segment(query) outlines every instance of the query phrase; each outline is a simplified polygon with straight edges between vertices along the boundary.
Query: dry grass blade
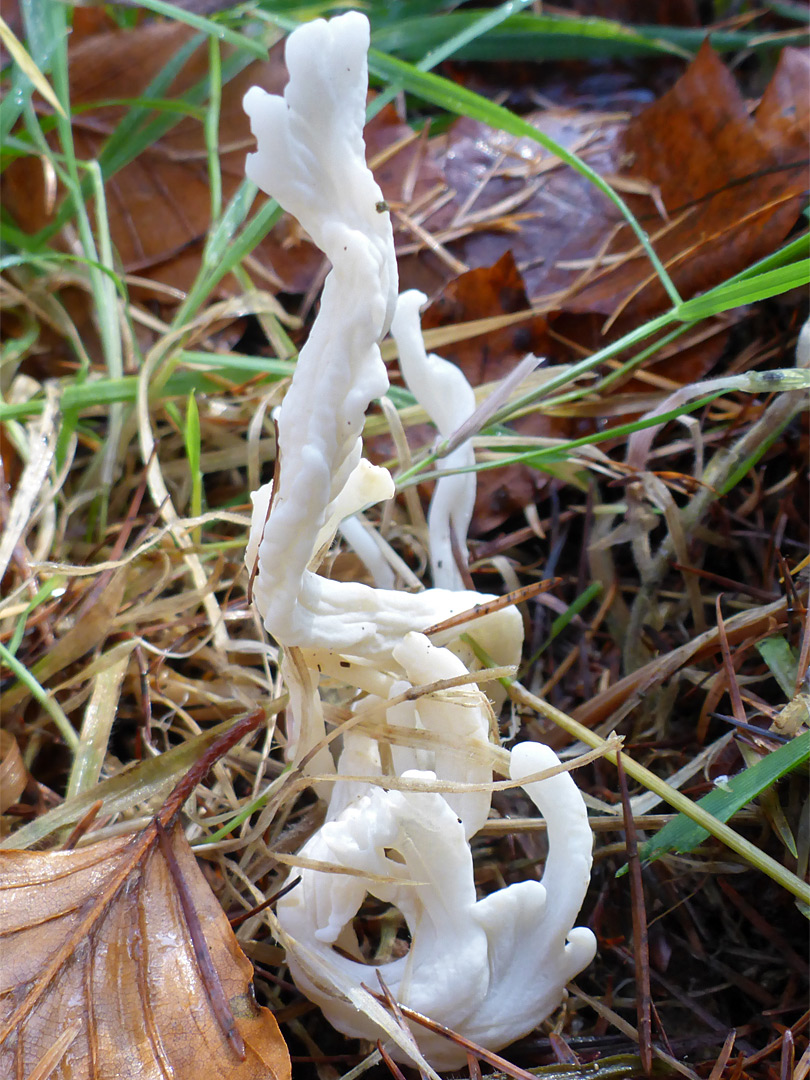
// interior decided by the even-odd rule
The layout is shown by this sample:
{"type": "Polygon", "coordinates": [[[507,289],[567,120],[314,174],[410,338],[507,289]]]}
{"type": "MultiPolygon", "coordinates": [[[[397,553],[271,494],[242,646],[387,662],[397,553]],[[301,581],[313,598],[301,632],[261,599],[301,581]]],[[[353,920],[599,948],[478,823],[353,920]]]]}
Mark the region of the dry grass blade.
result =
{"type": "Polygon", "coordinates": [[[47,395],[46,404],[41,417],[32,427],[30,442],[31,452],[13,498],[0,542],[0,575],[4,574],[19,542],[31,524],[34,509],[40,498],[56,451],[57,431],[56,417],[58,412],[58,397],[52,389],[47,395]]]}
{"type": "Polygon", "coordinates": [[[736,1031],[731,1031],[726,1038],[723,1048],[714,1065],[710,1075],[709,1080],[719,1080],[724,1071],[732,1052],[736,1038],[736,1031]]]}
{"type": "Polygon", "coordinates": [[[260,713],[249,716],[213,745],[178,786],[155,821],[139,834],[103,841],[78,850],[50,852],[5,851],[0,858],[0,927],[4,956],[2,984],[5,1005],[0,1030],[0,1070],[5,1076],[47,1074],[55,1079],[85,1077],[101,1080],[126,1075],[171,1075],[179,1079],[196,1075],[201,1054],[206,1061],[206,1077],[240,1080],[288,1079],[290,1061],[272,1014],[256,1006],[251,990],[252,967],[236,943],[226,918],[203,877],[175,819],[192,789],[216,759],[264,718],[260,713]]]}

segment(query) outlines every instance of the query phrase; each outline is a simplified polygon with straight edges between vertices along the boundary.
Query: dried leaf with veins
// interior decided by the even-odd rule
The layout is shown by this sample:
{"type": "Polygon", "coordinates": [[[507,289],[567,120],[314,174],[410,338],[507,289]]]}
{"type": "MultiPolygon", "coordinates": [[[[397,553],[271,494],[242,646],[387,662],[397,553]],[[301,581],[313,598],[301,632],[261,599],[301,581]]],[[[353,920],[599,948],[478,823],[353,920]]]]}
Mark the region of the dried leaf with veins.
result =
{"type": "Polygon", "coordinates": [[[272,1013],[256,1005],[251,990],[252,967],[238,945],[222,909],[206,883],[179,826],[165,832],[189,788],[169,800],[160,816],[139,834],[106,840],[75,851],[33,852],[14,850],[0,852],[0,937],[3,959],[0,975],[0,1076],[105,1080],[124,1076],[179,1080],[199,1074],[199,1060],[204,1060],[206,1080],[289,1080],[291,1063],[272,1013]]]}

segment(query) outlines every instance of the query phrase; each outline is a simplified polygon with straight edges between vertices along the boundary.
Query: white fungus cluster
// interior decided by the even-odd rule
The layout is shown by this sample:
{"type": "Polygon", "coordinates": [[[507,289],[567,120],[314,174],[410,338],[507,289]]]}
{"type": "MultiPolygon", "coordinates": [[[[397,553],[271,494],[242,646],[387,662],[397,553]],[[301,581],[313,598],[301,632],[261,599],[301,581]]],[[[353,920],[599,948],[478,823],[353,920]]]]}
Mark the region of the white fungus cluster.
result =
{"type": "MultiPolygon", "coordinates": [[[[254,575],[253,596],[268,631],[282,647],[282,672],[290,693],[288,756],[298,764],[308,753],[310,774],[334,774],[318,791],[328,800],[327,820],[298,854],[346,871],[301,870],[301,883],[277,904],[290,970],[297,984],[341,1031],[374,1040],[388,1032],[394,1057],[418,1060],[419,1052],[436,1068],[456,1068],[465,1062],[465,1052],[448,1040],[415,1025],[411,1036],[397,1037],[372,1009],[358,1007],[360,984],[373,984],[375,968],[363,961],[351,923],[368,893],[400,909],[412,940],[407,954],[378,967],[397,1000],[493,1050],[532,1030],[560,1002],[566,982],[592,960],[596,942],[590,930],[573,927],[590,874],[592,837],[581,795],[567,771],[535,782],[526,778],[560,765],[550,748],[526,741],[513,748],[509,768],[548,822],[549,853],[541,882],[526,880],[477,900],[469,841],[489,814],[492,773],[491,706],[475,684],[409,698],[411,688],[467,674],[475,658],[454,629],[429,639],[422,631],[491,598],[462,588],[451,537],[464,549],[475,494],[473,473],[444,478],[438,482],[428,520],[433,588],[417,594],[328,580],[316,572],[342,520],[394,494],[392,478],[361,457],[364,412],[389,386],[378,343],[393,324],[404,378],[445,437],[473,412],[474,394],[458,369],[424,351],[419,324],[420,293],[406,293],[397,301],[397,274],[390,216],[366,161],[363,134],[367,86],[368,21],[354,11],[328,21],[311,21],[288,37],[286,56],[290,79],[282,99],[253,87],[244,99],[258,151],[248,157],[246,174],[296,218],[332,262],[317,317],[278,415],[278,480],[256,492],[246,563],[254,575]],[[377,738],[359,727],[345,733],[337,765],[322,741],[326,731],[318,681],[323,673],[367,693],[356,709],[376,708],[388,731],[384,753],[377,738]],[[472,791],[395,790],[362,781],[384,776],[479,785],[472,791]]],[[[512,607],[476,620],[473,636],[498,664],[517,665],[522,643],[522,620],[512,607]]],[[[462,444],[449,467],[472,464],[472,449],[462,444]]]]}

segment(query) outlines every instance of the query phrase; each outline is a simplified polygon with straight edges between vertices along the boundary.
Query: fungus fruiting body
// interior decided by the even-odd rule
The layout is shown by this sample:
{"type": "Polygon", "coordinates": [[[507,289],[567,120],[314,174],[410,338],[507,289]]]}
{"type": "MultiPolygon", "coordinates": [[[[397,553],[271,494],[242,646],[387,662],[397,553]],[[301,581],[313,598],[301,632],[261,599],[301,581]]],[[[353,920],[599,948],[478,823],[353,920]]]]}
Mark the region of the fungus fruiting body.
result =
{"type": "MultiPolygon", "coordinates": [[[[470,842],[489,815],[493,759],[491,707],[483,690],[465,678],[478,661],[462,625],[427,637],[422,631],[491,598],[461,586],[454,550],[464,546],[474,497],[474,473],[440,480],[428,524],[434,587],[418,593],[327,579],[316,572],[342,521],[394,494],[391,476],[362,459],[362,429],[367,408],[389,385],[378,345],[394,317],[404,376],[445,438],[474,411],[474,394],[459,371],[424,351],[418,321],[421,294],[406,294],[397,301],[397,275],[390,219],[379,188],[366,164],[363,139],[369,30],[365,16],[351,12],[300,26],[288,39],[286,55],[290,79],[282,99],[254,87],[244,98],[258,150],[248,157],[247,174],[296,218],[331,261],[319,312],[278,415],[277,480],[256,492],[247,557],[257,609],[282,650],[281,670],[291,696],[287,720],[288,757],[308,775],[322,776],[316,792],[327,801],[326,822],[303,847],[301,882],[277,907],[292,976],[338,1028],[351,1035],[378,1039],[384,1026],[400,1059],[425,1057],[438,1067],[453,1068],[465,1061],[457,1046],[428,1031],[398,1033],[382,1023],[380,1009],[359,987],[374,974],[360,954],[351,923],[368,893],[398,908],[408,924],[412,941],[407,954],[384,964],[381,972],[395,997],[487,1047],[498,1048],[533,1029],[561,1000],[566,982],[591,960],[596,946],[590,929],[572,928],[589,881],[592,838],[582,797],[550,748],[522,742],[511,753],[509,770],[542,812],[548,825],[549,855],[541,881],[518,882],[480,900],[476,897],[470,842]],[[360,692],[336,763],[324,741],[326,727],[318,680],[324,675],[360,692]],[[442,680],[466,685],[430,690],[442,680]],[[558,772],[532,781],[534,773],[558,772]]],[[[522,645],[522,620],[509,606],[476,620],[472,629],[478,652],[503,665],[517,665],[522,645]]],[[[472,447],[461,443],[451,466],[474,464],[472,447]]]]}
{"type": "MultiPolygon", "coordinates": [[[[353,872],[351,876],[304,869],[300,886],[279,902],[278,916],[286,931],[359,985],[370,980],[370,967],[359,959],[352,921],[367,893],[395,905],[405,917],[412,941],[409,953],[378,968],[398,1001],[495,1051],[529,1032],[560,1003],[566,982],[593,960],[597,943],[590,929],[572,926],[581,905],[590,877],[592,836],[582,798],[568,772],[525,784],[525,790],[546,819],[550,846],[542,881],[518,882],[477,901],[471,851],[462,822],[439,793],[371,790],[322,827],[303,848],[300,854],[353,872]]],[[[291,951],[288,962],[297,984],[316,1001],[333,1024],[348,1034],[374,1039],[379,1034],[373,1021],[326,988],[310,960],[291,951]]],[[[560,764],[554,752],[539,743],[520,743],[511,754],[511,776],[519,780],[560,764]]],[[[432,1032],[416,1032],[420,1048],[433,1065],[447,1069],[460,1067],[466,1060],[465,1050],[432,1032]]],[[[404,777],[430,779],[434,773],[406,772],[404,777]]]]}

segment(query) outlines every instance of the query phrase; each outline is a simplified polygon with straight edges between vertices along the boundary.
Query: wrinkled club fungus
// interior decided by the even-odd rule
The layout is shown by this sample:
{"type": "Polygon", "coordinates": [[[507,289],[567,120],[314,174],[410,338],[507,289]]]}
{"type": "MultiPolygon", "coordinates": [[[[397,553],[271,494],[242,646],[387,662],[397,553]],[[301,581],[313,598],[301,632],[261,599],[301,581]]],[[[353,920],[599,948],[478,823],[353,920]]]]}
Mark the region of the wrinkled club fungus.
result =
{"type": "MultiPolygon", "coordinates": [[[[246,559],[257,609],[281,650],[281,670],[290,694],[287,722],[288,757],[319,781],[315,790],[327,802],[325,823],[302,848],[301,883],[278,903],[278,918],[293,979],[340,1031],[374,1040],[392,1032],[359,989],[379,972],[396,999],[492,1050],[531,1031],[560,1003],[566,982],[593,959],[596,940],[589,929],[573,926],[590,878],[592,837],[582,796],[549,747],[521,742],[509,753],[492,742],[492,707],[482,688],[466,678],[479,664],[461,625],[427,637],[423,631],[492,598],[463,588],[451,541],[463,550],[474,497],[474,472],[445,477],[437,483],[427,523],[434,588],[411,592],[327,579],[316,572],[342,521],[394,495],[392,476],[361,457],[365,411],[389,386],[378,343],[392,328],[405,380],[444,438],[452,434],[474,411],[474,394],[458,368],[425,352],[419,322],[420,293],[397,295],[398,283],[391,222],[380,188],[366,164],[364,139],[369,25],[364,15],[352,12],[328,21],[314,20],[290,34],[285,52],[290,79],[282,98],[252,87],[244,101],[258,148],[247,160],[247,175],[299,222],[332,263],[317,316],[279,413],[276,481],[256,491],[246,559]],[[477,899],[470,841],[489,815],[493,767],[520,784],[547,821],[549,848],[542,881],[522,881],[477,899]],[[368,894],[399,909],[411,933],[408,953],[373,968],[362,956],[352,922],[368,894]],[[354,691],[353,714],[342,735],[337,763],[324,741],[326,725],[319,683],[324,676],[354,691]],[[464,685],[415,692],[440,680],[456,680],[464,685]]],[[[477,652],[504,666],[518,664],[522,644],[522,621],[514,607],[503,607],[474,622],[477,652]]],[[[453,1069],[467,1060],[461,1047],[416,1025],[412,1036],[429,1063],[453,1069]]],[[[392,1054],[402,1060],[417,1056],[411,1036],[393,1037],[392,1054]]],[[[463,441],[448,464],[456,468],[474,463],[472,447],[463,441]]]]}

